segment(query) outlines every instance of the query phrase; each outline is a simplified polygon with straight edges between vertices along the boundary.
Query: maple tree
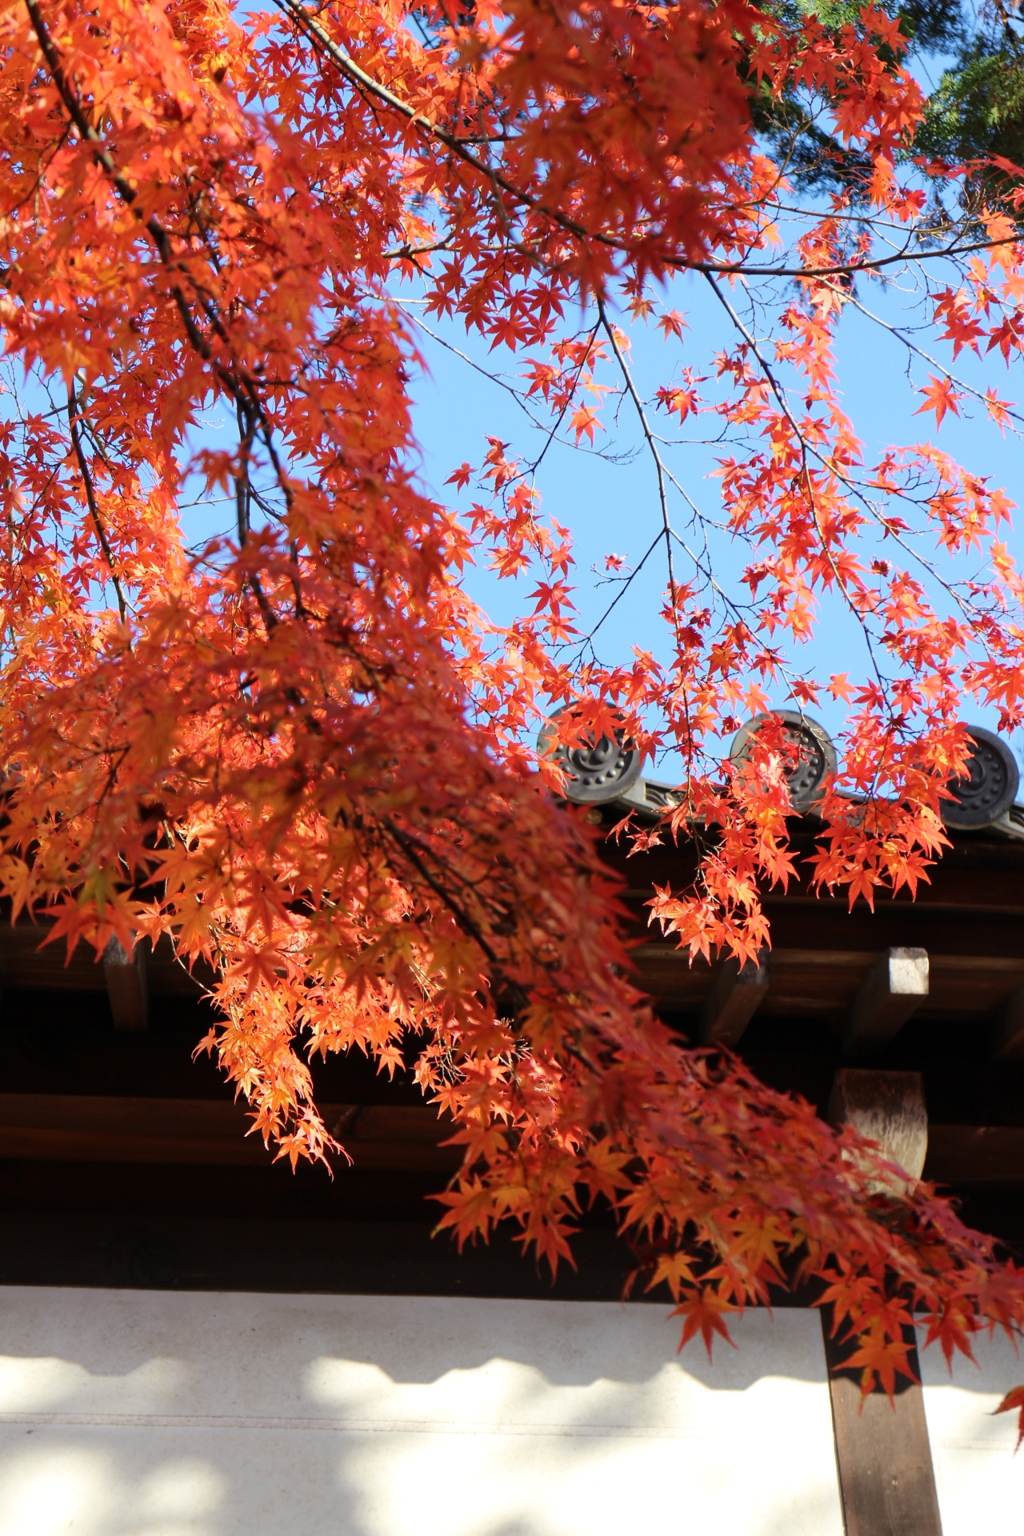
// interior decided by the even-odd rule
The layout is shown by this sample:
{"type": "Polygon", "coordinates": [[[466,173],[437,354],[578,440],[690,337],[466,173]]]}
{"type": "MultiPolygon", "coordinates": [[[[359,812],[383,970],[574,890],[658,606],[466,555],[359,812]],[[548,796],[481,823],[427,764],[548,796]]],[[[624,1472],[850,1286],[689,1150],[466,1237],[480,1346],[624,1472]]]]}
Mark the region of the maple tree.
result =
{"type": "Polygon", "coordinates": [[[805,1104],[763,1087],[729,1054],[686,1050],[630,985],[614,894],[587,822],[558,799],[559,770],[529,748],[538,720],[556,706],[564,744],[623,729],[648,753],[671,744],[686,765],[676,805],[637,841],[704,833],[698,883],[658,893],[651,914],[693,954],[752,956],[768,939],[758,889],[791,876],[785,740],[769,727],[743,764],[721,764],[715,744],[781,680],[797,704],[812,704],[823,681],[787,668],[786,643],[808,637],[822,596],[842,602],[869,642],[872,675],[827,685],[852,706],[836,776],[824,793],[815,882],[858,898],[917,883],[941,848],[943,788],[967,763],[963,698],[980,699],[1013,726],[1022,711],[1021,581],[1001,536],[1006,497],[928,441],[867,457],[837,397],[833,343],[843,314],[889,273],[914,273],[946,366],[910,335],[904,344],[928,369],[920,408],[936,427],[972,400],[1013,430],[1013,404],[954,372],[958,351],[1016,358],[1024,335],[1020,169],[999,151],[961,164],[914,155],[927,104],[904,66],[900,19],[874,7],[829,20],[786,6],[644,0],[335,1],[315,10],[293,0],[244,16],[216,0],[7,0],[0,12],[0,307],[10,379],[2,425],[0,757],[6,773],[0,892],[69,945],[170,936],[182,961],[213,964],[218,1018],[207,1043],[252,1107],[255,1129],[292,1160],[338,1153],[314,1108],[310,1058],[362,1048],[388,1071],[412,1067],[427,1098],[452,1115],[466,1158],[441,1219],[464,1242],[506,1219],[551,1266],[569,1257],[581,1201],[603,1196],[656,1255],[648,1279],[670,1286],[687,1337],[725,1332],[728,1314],[782,1284],[816,1277],[870,1384],[906,1369],[903,1327],[914,1310],[950,1354],[988,1322],[1015,1331],[1024,1319],[1021,1279],[926,1183],[912,1186],[849,1130],[836,1134],[805,1104]],[[532,407],[581,442],[595,439],[609,395],[630,408],[657,472],[668,655],[604,664],[577,646],[570,536],[540,509],[529,466],[499,441],[452,480],[488,488],[466,515],[417,488],[409,387],[416,341],[401,294],[413,282],[432,312],[520,355],[532,407]],[[729,534],[750,550],[743,601],[726,597],[672,529],[658,422],[706,414],[729,429],[720,489],[729,534]],[[696,273],[735,334],[706,374],[673,370],[685,319],[665,301],[675,273],[696,273]],[[521,617],[501,627],[471,602],[460,575],[472,560],[537,582],[521,617]],[[630,371],[628,324],[660,325],[671,373],[647,401],[630,371]],[[233,506],[231,534],[188,536],[194,502],[233,506]],[[791,153],[813,141],[825,179],[787,174],[791,153]],[[943,575],[933,556],[976,551],[982,573],[943,575]],[[736,296],[753,285],[771,324],[752,331],[736,296]]]}

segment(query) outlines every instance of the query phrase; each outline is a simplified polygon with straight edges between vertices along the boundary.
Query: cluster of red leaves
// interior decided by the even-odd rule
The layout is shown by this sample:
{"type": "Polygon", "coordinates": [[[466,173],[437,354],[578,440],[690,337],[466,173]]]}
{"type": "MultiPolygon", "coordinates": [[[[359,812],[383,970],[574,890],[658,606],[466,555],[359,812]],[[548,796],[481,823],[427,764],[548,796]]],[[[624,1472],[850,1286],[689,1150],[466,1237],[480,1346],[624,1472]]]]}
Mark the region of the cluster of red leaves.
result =
{"type": "MultiPolygon", "coordinates": [[[[751,444],[721,467],[730,526],[762,552],[745,574],[753,604],[715,623],[700,582],[668,582],[669,658],[569,669],[555,648],[573,628],[567,535],[540,518],[532,489],[498,440],[481,468],[490,496],[464,520],[423,498],[413,480],[407,375],[412,351],[393,276],[420,273],[430,313],[458,317],[497,343],[541,352],[528,366],[529,394],[587,439],[599,426],[602,366],[625,367],[625,339],[603,316],[616,283],[638,317],[657,312],[648,280],[696,268],[728,310],[720,276],[764,269],[786,184],[750,140],[745,81],[824,94],[838,128],[871,162],[870,206],[888,224],[918,218],[921,203],[896,181],[896,156],[921,110],[917,88],[892,62],[898,32],[880,12],[835,32],[811,19],[792,29],[740,0],[670,4],[478,0],[474,8],[340,0],[312,13],[295,0],[242,21],[217,0],[11,0],[0,12],[0,314],[9,359],[28,368],[0,428],[0,757],[7,772],[0,887],[15,909],[48,914],[67,943],[170,934],[184,962],[203,957],[219,970],[214,1047],[264,1136],[294,1160],[333,1149],[312,1102],[307,1054],[359,1048],[393,1071],[413,1052],[424,1093],[453,1116],[466,1159],[442,1218],[463,1243],[508,1217],[551,1266],[566,1258],[582,1201],[604,1196],[653,1256],[649,1279],[669,1284],[689,1338],[781,1283],[818,1279],[866,1374],[892,1389],[908,1314],[922,1311],[948,1354],[986,1323],[1016,1329],[1024,1317],[1024,1286],[926,1185],[911,1189],[874,1154],[722,1057],[684,1051],[627,984],[613,896],[585,825],[538,787],[524,743],[543,699],[582,701],[562,728],[568,740],[626,722],[644,746],[669,737],[692,766],[670,828],[718,827],[693,892],[659,892],[654,915],[693,952],[753,952],[767,938],[758,886],[787,878],[785,746],[768,732],[745,768],[725,778],[702,763],[705,737],[763,704],[782,663],[774,639],[809,635],[820,594],[837,591],[884,649],[895,675],[858,689],[816,875],[857,895],[917,881],[939,845],[942,784],[966,761],[959,703],[966,688],[1020,717],[1022,585],[1004,550],[955,615],[936,611],[919,581],[856,547],[872,518],[898,549],[908,529],[891,508],[912,504],[955,550],[990,540],[1006,505],[934,448],[897,452],[869,467],[833,393],[832,339],[854,266],[870,271],[870,237],[850,248],[841,200],[797,242],[798,300],[786,299],[769,353],[746,332],[718,362],[715,401],[691,371],[655,401],[679,419],[709,409],[751,444]],[[484,621],[457,580],[474,557],[510,576],[537,571],[532,611],[502,630],[484,621]],[[233,531],[190,547],[182,527],[191,498],[231,506],[233,531]],[[560,337],[563,313],[582,300],[599,308],[590,339],[560,337]],[[800,409],[778,379],[786,368],[800,377],[800,409]]],[[[962,346],[1019,349],[1020,251],[996,214],[958,289],[936,295],[936,318],[962,346]]],[[[940,380],[925,407],[954,409],[953,383],[940,380]]],[[[659,315],[666,339],[683,334],[680,315],[659,315]]]]}

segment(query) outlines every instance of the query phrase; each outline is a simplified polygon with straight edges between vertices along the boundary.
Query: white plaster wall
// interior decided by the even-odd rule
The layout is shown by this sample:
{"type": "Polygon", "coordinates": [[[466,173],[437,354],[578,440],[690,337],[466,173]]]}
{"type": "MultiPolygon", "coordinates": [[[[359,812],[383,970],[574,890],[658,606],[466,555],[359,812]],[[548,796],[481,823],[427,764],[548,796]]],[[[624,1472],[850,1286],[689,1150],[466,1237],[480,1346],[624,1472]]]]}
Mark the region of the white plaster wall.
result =
{"type": "Polygon", "coordinates": [[[978,1536],[982,1532],[1019,1533],[1024,1527],[1024,1448],[1016,1456],[1017,1413],[992,1414],[1007,1391],[1024,1382],[1024,1359],[1006,1337],[990,1339],[986,1336],[975,1342],[976,1365],[962,1358],[955,1363],[951,1374],[939,1349],[933,1346],[921,1353],[921,1374],[944,1536],[978,1536]]]}
{"type": "Polygon", "coordinates": [[[733,1325],[738,1350],[720,1346],[710,1367],[699,1344],[676,1358],[677,1326],[659,1305],[417,1298],[140,1292],[0,1287],[0,1536],[519,1536],[708,1536],[842,1536],[818,1315],[802,1311],[752,1312],[733,1325]]]}

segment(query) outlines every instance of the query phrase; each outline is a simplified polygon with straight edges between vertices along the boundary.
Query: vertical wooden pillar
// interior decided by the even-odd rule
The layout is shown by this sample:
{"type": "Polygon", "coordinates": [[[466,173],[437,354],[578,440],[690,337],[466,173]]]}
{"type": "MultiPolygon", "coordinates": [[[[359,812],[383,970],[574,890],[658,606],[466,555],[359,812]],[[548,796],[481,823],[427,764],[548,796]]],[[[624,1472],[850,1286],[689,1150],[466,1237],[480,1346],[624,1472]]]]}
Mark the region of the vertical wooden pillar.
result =
{"type": "MultiPolygon", "coordinates": [[[[881,1389],[862,1399],[858,1371],[843,1371],[843,1356],[851,1351],[829,1337],[831,1320],[822,1313],[840,1488],[846,1536],[941,1536],[940,1517],[921,1385],[902,1382],[892,1403],[881,1389]]],[[[919,1376],[916,1347],[908,1354],[908,1362],[919,1376]]]]}
{"type": "MultiPolygon", "coordinates": [[[[843,1368],[855,1346],[831,1337],[832,1313],[825,1308],[822,1317],[839,1478],[846,1536],[941,1536],[941,1523],[921,1385],[901,1380],[892,1402],[881,1389],[862,1399],[859,1371],[843,1368]]],[[[836,1123],[851,1123],[882,1146],[914,1178],[921,1176],[927,1142],[927,1119],[920,1074],[846,1069],[838,1074],[830,1106],[830,1116],[836,1123]]],[[[919,1379],[920,1369],[913,1328],[907,1330],[908,1364],[919,1379]]]]}

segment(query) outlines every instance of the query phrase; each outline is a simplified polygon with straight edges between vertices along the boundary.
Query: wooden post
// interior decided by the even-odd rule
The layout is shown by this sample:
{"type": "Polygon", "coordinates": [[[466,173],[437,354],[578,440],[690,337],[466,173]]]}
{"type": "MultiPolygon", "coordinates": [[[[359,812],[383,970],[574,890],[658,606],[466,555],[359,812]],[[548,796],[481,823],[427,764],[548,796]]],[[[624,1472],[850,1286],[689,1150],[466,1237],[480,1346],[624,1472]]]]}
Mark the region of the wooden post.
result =
{"type": "Polygon", "coordinates": [[[148,992],[142,943],[136,943],[133,953],[129,954],[116,938],[110,938],[104,953],[103,963],[109,1001],[115,1029],[129,1031],[140,1031],[148,1028],[148,992]]]}
{"type": "Polygon", "coordinates": [[[749,962],[741,968],[735,956],[729,956],[716,967],[709,991],[703,1002],[697,1033],[701,1044],[735,1047],[767,993],[769,985],[769,964],[767,951],[763,951],[756,962],[749,962]]]}
{"type": "MultiPolygon", "coordinates": [[[[901,1383],[892,1402],[882,1390],[861,1398],[859,1372],[843,1370],[844,1347],[829,1336],[831,1321],[823,1311],[823,1326],[841,1496],[846,1536],[941,1536],[942,1530],[921,1386],[915,1383],[901,1383]]],[[[916,1346],[908,1352],[908,1364],[919,1374],[916,1346]]]]}
{"type": "MultiPolygon", "coordinates": [[[[899,1381],[893,1401],[880,1389],[862,1399],[859,1371],[845,1368],[856,1342],[833,1337],[831,1308],[821,1309],[838,1468],[846,1536],[941,1536],[941,1523],[920,1379],[920,1369],[913,1327],[907,1330],[905,1341],[910,1347],[906,1360],[919,1382],[899,1381]]],[[[837,1074],[830,1104],[830,1120],[850,1124],[882,1144],[887,1154],[913,1177],[920,1177],[927,1147],[927,1120],[920,1074],[846,1069],[837,1074]]]]}
{"type": "Polygon", "coordinates": [[[870,973],[854,999],[843,1023],[841,1032],[844,1054],[851,1056],[866,1056],[887,1044],[929,993],[929,964],[927,951],[919,948],[891,948],[882,957],[870,973]]]}

